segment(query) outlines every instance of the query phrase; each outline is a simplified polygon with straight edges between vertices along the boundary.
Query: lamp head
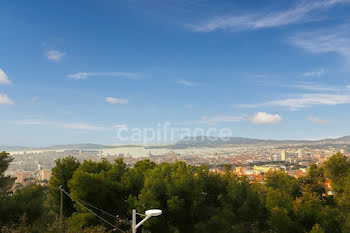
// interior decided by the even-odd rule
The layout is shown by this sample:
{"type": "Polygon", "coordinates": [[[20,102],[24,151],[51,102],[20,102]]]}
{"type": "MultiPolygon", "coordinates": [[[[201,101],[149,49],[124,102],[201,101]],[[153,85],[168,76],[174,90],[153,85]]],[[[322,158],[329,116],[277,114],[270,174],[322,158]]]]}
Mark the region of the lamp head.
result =
{"type": "Polygon", "coordinates": [[[162,214],[162,210],[158,209],[151,209],[146,211],[145,212],[146,216],[155,217],[153,216],[158,216],[162,214]]]}

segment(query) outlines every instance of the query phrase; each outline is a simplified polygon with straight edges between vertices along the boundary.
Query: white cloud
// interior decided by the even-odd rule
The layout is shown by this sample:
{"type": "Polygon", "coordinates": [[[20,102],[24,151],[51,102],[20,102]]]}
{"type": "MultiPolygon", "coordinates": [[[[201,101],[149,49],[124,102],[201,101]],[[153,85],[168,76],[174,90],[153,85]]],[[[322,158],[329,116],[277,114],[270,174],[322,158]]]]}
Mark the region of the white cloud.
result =
{"type": "Polygon", "coordinates": [[[269,106],[277,106],[286,107],[292,110],[297,110],[303,108],[315,106],[327,105],[350,104],[350,94],[328,94],[312,93],[310,94],[301,94],[294,98],[289,98],[280,100],[276,100],[263,103],[253,104],[244,104],[238,105],[238,107],[247,108],[253,108],[269,106]]]}
{"type": "Polygon", "coordinates": [[[1,69],[0,70],[0,84],[11,84],[11,82],[8,78],[8,77],[5,72],[1,69]]]}
{"type": "Polygon", "coordinates": [[[271,114],[264,112],[257,112],[251,119],[252,123],[257,124],[272,124],[277,123],[281,121],[282,121],[282,117],[280,115],[276,114],[271,114]]]}
{"type": "Polygon", "coordinates": [[[127,104],[128,102],[128,100],[126,99],[122,99],[111,97],[106,97],[105,100],[107,103],[112,104],[127,104]]]}
{"type": "Polygon", "coordinates": [[[45,121],[33,120],[22,120],[20,121],[15,121],[15,124],[20,125],[52,125],[56,123],[52,122],[45,121]]]}
{"type": "Polygon", "coordinates": [[[334,86],[330,86],[328,85],[326,86],[315,83],[298,83],[300,84],[287,85],[283,85],[281,86],[288,87],[304,90],[322,92],[338,92],[344,90],[344,87],[334,86]]]}
{"type": "Polygon", "coordinates": [[[324,68],[322,68],[320,69],[315,71],[311,71],[303,73],[302,76],[307,77],[319,77],[323,75],[324,75],[325,71],[324,68]]]}
{"type": "Polygon", "coordinates": [[[335,53],[345,58],[348,63],[350,62],[350,34],[349,25],[344,25],[334,28],[326,30],[322,30],[311,32],[304,32],[298,33],[288,39],[289,43],[295,46],[303,49],[309,52],[317,54],[326,53],[335,53]]]}
{"type": "Polygon", "coordinates": [[[55,127],[72,129],[79,130],[87,130],[91,131],[102,130],[106,130],[111,129],[106,127],[101,126],[97,126],[84,123],[77,122],[69,123],[65,123],[49,121],[31,120],[23,120],[21,121],[15,121],[14,123],[18,125],[33,125],[31,126],[46,125],[55,126],[55,127]]]}
{"type": "Polygon", "coordinates": [[[118,129],[124,128],[128,128],[128,125],[124,124],[121,124],[113,126],[118,129]]]}
{"type": "Polygon", "coordinates": [[[202,83],[188,81],[183,79],[178,81],[177,82],[177,83],[185,86],[191,87],[200,86],[201,84],[202,83]]]}
{"type": "Polygon", "coordinates": [[[45,54],[47,58],[48,59],[54,61],[59,61],[63,58],[62,57],[66,55],[66,53],[58,51],[59,50],[50,50],[45,54]]]}
{"type": "Polygon", "coordinates": [[[205,22],[200,24],[190,26],[194,31],[203,32],[210,32],[216,30],[224,30],[226,29],[238,31],[239,30],[254,30],[258,29],[265,28],[279,27],[291,24],[302,23],[310,21],[321,20],[320,17],[313,16],[313,12],[319,11],[326,10],[336,4],[341,3],[350,2],[347,0],[322,0],[320,1],[302,1],[302,3],[293,8],[286,10],[282,11],[270,12],[269,11],[257,13],[250,13],[242,15],[234,16],[216,17],[205,22]]]}
{"type": "Polygon", "coordinates": [[[1,94],[0,92],[0,104],[8,105],[12,105],[15,103],[5,94],[1,94]]]}
{"type": "Polygon", "coordinates": [[[315,124],[326,124],[330,122],[332,120],[328,119],[322,119],[317,117],[309,116],[308,119],[309,121],[315,124]]]}
{"type": "Polygon", "coordinates": [[[61,125],[65,128],[81,130],[106,130],[106,127],[96,126],[83,123],[65,123],[61,125]]]}
{"type": "Polygon", "coordinates": [[[215,123],[232,122],[238,122],[246,120],[246,118],[245,116],[241,116],[223,115],[219,115],[210,117],[206,116],[202,116],[201,121],[201,123],[215,123]]]}
{"type": "Polygon", "coordinates": [[[136,79],[140,78],[140,74],[136,73],[128,72],[76,72],[78,73],[68,74],[67,76],[68,78],[76,80],[82,79],[86,79],[90,77],[103,76],[110,77],[114,77],[130,79],[136,79]]]}

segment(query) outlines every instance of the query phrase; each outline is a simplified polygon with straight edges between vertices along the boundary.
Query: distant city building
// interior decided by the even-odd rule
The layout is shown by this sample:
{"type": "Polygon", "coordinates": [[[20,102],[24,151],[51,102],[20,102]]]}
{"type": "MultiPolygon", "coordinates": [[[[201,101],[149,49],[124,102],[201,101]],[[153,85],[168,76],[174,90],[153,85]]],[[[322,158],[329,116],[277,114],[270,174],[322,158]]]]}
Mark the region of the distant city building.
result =
{"type": "Polygon", "coordinates": [[[16,178],[15,183],[24,183],[25,179],[29,179],[31,176],[30,172],[16,172],[15,175],[16,178]]]}
{"type": "Polygon", "coordinates": [[[283,150],[281,152],[281,161],[286,161],[286,152],[287,151],[283,150]]]}
{"type": "Polygon", "coordinates": [[[280,170],[280,168],[276,167],[266,166],[262,166],[254,165],[254,170],[260,171],[263,172],[267,172],[271,170],[275,171],[276,170],[280,170]]]}
{"type": "Polygon", "coordinates": [[[272,156],[273,161],[278,161],[279,159],[278,158],[278,154],[277,156],[276,154],[272,156]]]}
{"type": "Polygon", "coordinates": [[[244,174],[244,168],[241,166],[239,166],[235,168],[235,172],[240,175],[244,174]]]}
{"type": "Polygon", "coordinates": [[[41,170],[39,173],[39,179],[41,180],[45,180],[49,181],[52,174],[51,170],[49,169],[44,169],[46,170],[41,170]]]}
{"type": "Polygon", "coordinates": [[[298,153],[298,158],[304,158],[305,156],[305,149],[303,148],[299,148],[298,153]]]}

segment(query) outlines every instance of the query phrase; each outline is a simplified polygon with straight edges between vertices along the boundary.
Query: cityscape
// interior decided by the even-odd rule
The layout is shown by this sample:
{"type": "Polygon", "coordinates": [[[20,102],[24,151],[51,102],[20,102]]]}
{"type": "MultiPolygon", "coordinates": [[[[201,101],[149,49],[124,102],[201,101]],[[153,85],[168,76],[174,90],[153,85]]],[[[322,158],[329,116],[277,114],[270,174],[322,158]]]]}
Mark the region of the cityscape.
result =
{"type": "Polygon", "coordinates": [[[340,152],[346,156],[350,156],[349,150],[350,146],[350,141],[348,137],[344,137],[344,139],[336,142],[330,143],[326,141],[322,142],[310,142],[306,143],[296,142],[289,142],[289,144],[281,144],[282,142],[275,144],[262,145],[261,143],[245,145],[225,145],[213,147],[200,146],[177,149],[172,145],[125,145],[107,146],[92,144],[65,145],[60,147],[76,148],[80,146],[83,148],[90,147],[90,149],[64,149],[56,150],[14,151],[9,153],[14,159],[5,174],[16,178],[15,187],[21,187],[31,182],[38,182],[43,185],[48,185],[51,174],[51,170],[55,165],[55,160],[69,156],[73,156],[81,162],[85,160],[98,161],[105,160],[112,162],[121,157],[128,167],[133,167],[135,163],[147,159],[158,164],[165,163],[173,163],[177,161],[183,161],[190,165],[199,166],[204,165],[209,167],[212,172],[224,172],[224,165],[229,165],[236,175],[243,176],[247,176],[251,182],[263,182],[264,173],[270,170],[281,170],[296,178],[304,176],[311,164],[321,165],[334,154],[340,152]],[[106,147],[105,149],[91,149],[91,147],[101,148],[106,147]]]}

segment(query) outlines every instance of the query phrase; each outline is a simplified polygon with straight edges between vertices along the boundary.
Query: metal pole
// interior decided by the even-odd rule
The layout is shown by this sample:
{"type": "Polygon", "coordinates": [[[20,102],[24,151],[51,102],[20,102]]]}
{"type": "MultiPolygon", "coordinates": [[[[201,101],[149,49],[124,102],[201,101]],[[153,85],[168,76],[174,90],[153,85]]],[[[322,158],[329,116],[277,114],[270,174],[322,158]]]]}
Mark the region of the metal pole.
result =
{"type": "Polygon", "coordinates": [[[132,233],[136,233],[136,211],[137,210],[133,209],[132,214],[132,233]]]}
{"type": "Polygon", "coordinates": [[[60,191],[60,196],[61,194],[60,199],[60,222],[62,225],[63,221],[63,192],[61,188],[60,191]]]}

